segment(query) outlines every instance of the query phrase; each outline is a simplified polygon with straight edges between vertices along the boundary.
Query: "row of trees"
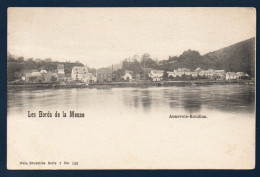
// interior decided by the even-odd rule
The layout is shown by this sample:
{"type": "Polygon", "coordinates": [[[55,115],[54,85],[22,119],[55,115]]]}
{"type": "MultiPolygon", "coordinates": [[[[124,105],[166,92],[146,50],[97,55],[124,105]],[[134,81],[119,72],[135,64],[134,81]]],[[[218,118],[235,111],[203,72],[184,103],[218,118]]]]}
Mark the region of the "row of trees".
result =
{"type": "Polygon", "coordinates": [[[122,69],[134,71],[136,73],[143,74],[142,68],[151,68],[159,70],[169,71],[173,71],[174,69],[181,68],[188,68],[193,70],[197,68],[205,69],[209,69],[209,68],[218,70],[219,69],[225,70],[227,72],[243,72],[248,74],[254,78],[255,66],[255,40],[256,39],[252,38],[219,50],[202,55],[196,50],[187,50],[183,52],[180,56],[169,56],[169,58],[165,60],[159,61],[156,59],[152,59],[150,55],[146,53],[146,54],[142,55],[138,60],[136,56],[128,58],[123,61],[123,65],[122,69]]]}
{"type": "MultiPolygon", "coordinates": [[[[33,59],[35,58],[29,58],[25,59],[23,56],[17,57],[15,57],[15,56],[8,53],[7,58],[7,62],[25,62],[23,61],[33,62],[33,61],[38,63],[39,62],[59,62],[57,61],[53,61],[53,59],[51,58],[47,58],[43,59],[39,58],[33,59]]],[[[72,61],[68,60],[64,63],[81,63],[77,60],[74,62],[70,62],[72,61]]]]}
{"type": "Polygon", "coordinates": [[[203,69],[206,69],[211,67],[212,66],[209,61],[206,60],[198,51],[192,50],[188,49],[190,50],[185,51],[179,56],[171,56],[166,60],[159,61],[156,59],[152,59],[150,55],[146,53],[142,55],[140,59],[137,59],[135,56],[131,58],[127,58],[123,60],[122,65],[122,69],[134,71],[136,73],[142,74],[143,72],[143,68],[150,68],[160,70],[171,71],[178,68],[183,68],[183,67],[191,69],[195,69],[199,67],[203,69]]]}

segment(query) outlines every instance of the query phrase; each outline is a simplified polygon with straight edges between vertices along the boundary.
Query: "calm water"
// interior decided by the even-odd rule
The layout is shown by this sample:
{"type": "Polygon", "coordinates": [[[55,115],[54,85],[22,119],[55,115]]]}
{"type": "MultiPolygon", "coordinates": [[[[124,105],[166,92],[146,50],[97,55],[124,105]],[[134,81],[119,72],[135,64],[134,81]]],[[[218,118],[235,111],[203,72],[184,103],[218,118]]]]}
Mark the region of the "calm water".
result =
{"type": "Polygon", "coordinates": [[[17,113],[27,114],[27,111],[36,111],[41,110],[46,112],[49,111],[67,111],[71,110],[81,112],[89,113],[108,112],[115,111],[124,113],[131,112],[146,114],[161,111],[188,113],[199,113],[205,111],[209,111],[237,113],[250,113],[254,111],[255,103],[255,90],[253,85],[213,85],[209,86],[204,86],[168,87],[144,88],[123,88],[101,89],[90,88],[58,89],[44,89],[40,90],[16,89],[8,89],[8,114],[17,113]]]}
{"type": "MultiPolygon", "coordinates": [[[[112,169],[116,168],[129,169],[145,169],[149,168],[160,169],[170,169],[174,168],[181,169],[202,168],[211,169],[216,168],[216,162],[220,162],[219,168],[233,169],[235,164],[242,164],[235,167],[239,169],[255,166],[253,161],[255,154],[255,116],[254,112],[255,106],[255,95],[254,86],[250,85],[210,85],[212,86],[135,88],[123,88],[101,89],[90,88],[72,89],[16,90],[8,89],[8,145],[9,161],[40,161],[58,161],[78,161],[81,166],[57,166],[57,168],[100,169],[112,169]],[[86,118],[28,118],[28,111],[36,113],[40,110],[44,112],[68,111],[83,112],[86,118]],[[168,119],[169,115],[194,114],[206,115],[208,119],[168,119]]],[[[41,168],[53,168],[48,165],[41,168]]],[[[38,166],[30,166],[30,168],[38,168],[38,166]]]]}

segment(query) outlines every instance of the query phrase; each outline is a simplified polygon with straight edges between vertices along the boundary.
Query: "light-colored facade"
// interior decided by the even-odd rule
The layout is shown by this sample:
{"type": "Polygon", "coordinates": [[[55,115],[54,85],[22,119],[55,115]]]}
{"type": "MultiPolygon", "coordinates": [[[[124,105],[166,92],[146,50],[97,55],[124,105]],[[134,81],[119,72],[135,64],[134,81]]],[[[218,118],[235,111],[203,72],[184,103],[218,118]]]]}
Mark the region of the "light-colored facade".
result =
{"type": "Polygon", "coordinates": [[[239,77],[240,78],[246,76],[246,73],[242,72],[236,72],[236,73],[239,77]]]}
{"type": "Polygon", "coordinates": [[[72,69],[71,75],[72,79],[78,81],[82,81],[82,79],[86,78],[87,74],[88,74],[88,70],[87,67],[81,66],[74,66],[72,69]]]}
{"type": "Polygon", "coordinates": [[[169,78],[171,76],[175,78],[176,76],[177,78],[177,76],[176,72],[172,71],[168,71],[167,73],[169,78]]]}
{"type": "Polygon", "coordinates": [[[38,83],[42,82],[42,74],[38,71],[34,71],[30,73],[26,73],[25,76],[25,81],[29,83],[38,83]]]}
{"type": "Polygon", "coordinates": [[[40,73],[43,74],[47,74],[47,71],[42,69],[41,71],[40,69],[40,73]]]}
{"type": "Polygon", "coordinates": [[[225,74],[226,76],[225,70],[214,70],[214,78],[217,79],[224,80],[225,78],[225,74]]]}
{"type": "Polygon", "coordinates": [[[195,69],[197,70],[191,71],[190,69],[184,68],[179,68],[175,70],[167,72],[169,77],[171,76],[175,78],[176,76],[181,77],[185,75],[188,76],[193,76],[191,77],[195,78],[199,76],[204,77],[211,79],[220,79],[224,80],[225,78],[225,70],[212,70],[214,69],[203,70],[200,68],[195,69]]]}
{"type": "Polygon", "coordinates": [[[190,75],[191,72],[190,69],[184,68],[178,68],[178,69],[173,71],[176,75],[177,76],[181,77],[181,76],[185,74],[186,75],[190,75]]]}
{"type": "Polygon", "coordinates": [[[162,70],[151,70],[151,72],[147,75],[151,78],[152,78],[153,81],[162,81],[163,77],[162,79],[164,71],[162,70]]]}
{"type": "Polygon", "coordinates": [[[57,67],[58,74],[65,74],[64,69],[64,64],[58,64],[57,67]]]}
{"type": "Polygon", "coordinates": [[[197,74],[200,76],[204,76],[208,78],[212,78],[214,75],[214,70],[213,69],[210,69],[206,70],[202,70],[197,74]]]}
{"type": "Polygon", "coordinates": [[[227,72],[226,75],[226,80],[234,80],[239,79],[239,75],[237,73],[233,72],[227,72]]]}
{"type": "Polygon", "coordinates": [[[174,78],[178,76],[181,77],[184,75],[188,76],[197,77],[198,75],[199,74],[195,71],[191,71],[190,69],[184,68],[179,68],[175,70],[171,72],[172,71],[166,72],[168,73],[168,77],[173,76],[171,77],[175,77],[174,78]]]}
{"type": "Polygon", "coordinates": [[[130,71],[126,70],[124,76],[123,75],[123,80],[128,81],[132,81],[133,79],[133,75],[132,77],[133,71],[130,71]]]}
{"type": "Polygon", "coordinates": [[[42,80],[44,83],[48,83],[55,82],[59,81],[59,77],[57,73],[55,72],[49,72],[45,74],[42,74],[42,80]]]}
{"type": "Polygon", "coordinates": [[[95,76],[91,73],[87,73],[85,78],[82,79],[83,82],[88,83],[92,83],[97,82],[97,80],[96,76],[95,76]]]}

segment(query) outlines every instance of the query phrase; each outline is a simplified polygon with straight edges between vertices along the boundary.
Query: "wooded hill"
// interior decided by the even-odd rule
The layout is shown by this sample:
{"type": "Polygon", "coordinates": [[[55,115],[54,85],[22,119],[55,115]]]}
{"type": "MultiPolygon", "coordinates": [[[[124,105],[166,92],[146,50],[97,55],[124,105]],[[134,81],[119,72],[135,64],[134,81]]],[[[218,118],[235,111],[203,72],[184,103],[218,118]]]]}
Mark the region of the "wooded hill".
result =
{"type": "Polygon", "coordinates": [[[50,71],[57,70],[57,65],[60,64],[64,64],[64,70],[65,74],[70,74],[72,70],[73,66],[85,66],[81,63],[77,63],[61,62],[47,62],[43,61],[39,62],[31,61],[33,60],[26,61],[16,60],[11,59],[7,60],[7,81],[13,81],[17,79],[19,79],[20,75],[25,73],[26,71],[35,70],[39,70],[43,69],[47,71],[50,71]]]}
{"type": "Polygon", "coordinates": [[[140,61],[133,58],[131,59],[124,59],[122,69],[125,70],[130,70],[141,74],[142,70],[141,69],[144,65],[145,61],[145,67],[150,68],[168,71],[172,71],[178,68],[188,68],[193,70],[197,68],[205,69],[215,69],[224,70],[227,72],[244,72],[248,74],[252,77],[256,76],[255,75],[255,37],[247,40],[237,43],[227,47],[202,55],[197,51],[188,49],[190,50],[185,51],[179,56],[170,56],[167,60],[157,61],[152,59],[149,54],[144,54],[140,61]]]}
{"type": "Polygon", "coordinates": [[[244,72],[248,74],[252,77],[256,76],[255,75],[255,38],[250,38],[250,39],[237,43],[228,47],[223,48],[219,50],[206,54],[202,57],[205,59],[209,62],[210,67],[214,69],[223,69],[227,72],[240,72],[238,71],[244,72]]]}
{"type": "MultiPolygon", "coordinates": [[[[124,70],[129,70],[141,75],[141,78],[144,74],[144,66],[147,70],[148,68],[169,71],[173,71],[174,69],[186,67],[184,68],[194,69],[198,68],[205,69],[217,69],[224,70],[227,72],[244,72],[250,75],[250,77],[255,77],[255,38],[250,38],[250,39],[243,41],[221,49],[202,55],[197,51],[188,49],[190,50],[185,51],[179,56],[171,56],[166,60],[158,61],[151,58],[149,54],[144,54],[141,58],[137,59],[135,57],[131,58],[127,58],[121,63],[123,64],[113,65],[113,70],[116,77],[120,78],[123,73],[124,75],[124,70]]],[[[31,59],[24,61],[23,56],[15,59],[10,55],[8,55],[7,62],[7,77],[8,81],[12,81],[16,79],[16,73],[22,73],[26,70],[30,70],[35,69],[37,70],[44,69],[48,71],[57,70],[57,64],[64,64],[65,68],[65,74],[70,74],[73,66],[83,66],[83,64],[78,62],[74,63],[68,62],[48,62],[44,60],[37,62],[31,59]]],[[[98,69],[98,72],[103,72],[112,73],[112,64],[106,68],[102,68],[98,69]]],[[[94,74],[96,73],[96,69],[92,68],[88,71],[94,74]]]]}

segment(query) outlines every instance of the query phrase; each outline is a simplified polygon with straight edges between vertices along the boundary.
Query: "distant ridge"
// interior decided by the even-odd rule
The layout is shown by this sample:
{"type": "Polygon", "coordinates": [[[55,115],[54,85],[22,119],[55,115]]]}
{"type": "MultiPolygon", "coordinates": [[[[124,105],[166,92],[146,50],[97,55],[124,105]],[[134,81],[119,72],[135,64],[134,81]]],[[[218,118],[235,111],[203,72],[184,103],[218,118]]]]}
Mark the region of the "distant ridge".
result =
{"type": "MultiPolygon", "coordinates": [[[[122,63],[117,63],[119,64],[113,64],[113,71],[115,71],[119,69],[122,69],[122,63]]],[[[99,68],[99,70],[101,69],[105,70],[103,69],[107,70],[112,71],[112,63],[110,66],[103,68],[99,68]]]]}

